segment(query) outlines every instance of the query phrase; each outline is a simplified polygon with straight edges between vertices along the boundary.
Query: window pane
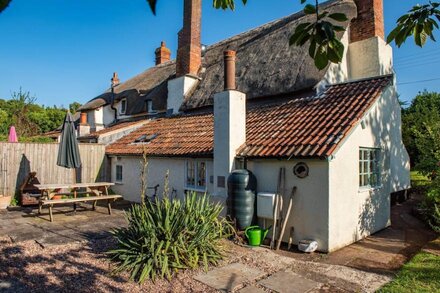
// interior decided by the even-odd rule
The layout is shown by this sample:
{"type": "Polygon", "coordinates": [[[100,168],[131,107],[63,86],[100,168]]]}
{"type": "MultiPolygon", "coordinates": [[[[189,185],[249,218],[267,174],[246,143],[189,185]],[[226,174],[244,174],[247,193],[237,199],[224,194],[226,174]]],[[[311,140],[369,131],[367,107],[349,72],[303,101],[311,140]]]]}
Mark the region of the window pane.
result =
{"type": "Polygon", "coordinates": [[[121,165],[117,165],[116,168],[116,181],[122,181],[123,178],[122,173],[122,167],[121,165]]]}
{"type": "Polygon", "coordinates": [[[195,165],[193,161],[187,161],[187,186],[195,186],[195,165]]]}
{"type": "Polygon", "coordinates": [[[206,185],[206,166],[205,162],[198,162],[197,167],[198,176],[197,177],[197,186],[200,187],[205,187],[206,185]]]}

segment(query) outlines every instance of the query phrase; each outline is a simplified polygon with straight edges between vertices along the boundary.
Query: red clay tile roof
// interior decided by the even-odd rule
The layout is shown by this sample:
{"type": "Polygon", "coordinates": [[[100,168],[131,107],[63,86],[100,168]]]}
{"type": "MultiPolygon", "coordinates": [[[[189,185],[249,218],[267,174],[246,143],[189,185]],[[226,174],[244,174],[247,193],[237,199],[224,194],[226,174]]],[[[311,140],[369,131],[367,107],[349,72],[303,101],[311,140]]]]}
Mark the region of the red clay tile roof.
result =
{"type": "Polygon", "coordinates": [[[144,120],[140,121],[139,120],[135,121],[130,121],[122,122],[98,131],[92,132],[88,135],[86,135],[79,138],[97,138],[104,134],[106,134],[117,130],[121,130],[125,128],[135,127],[138,123],[140,127],[141,126],[146,123],[148,122],[144,120]]]}
{"type": "MultiPolygon", "coordinates": [[[[322,95],[306,98],[297,98],[293,97],[290,101],[279,104],[252,108],[247,111],[247,141],[237,152],[238,156],[255,157],[325,157],[331,155],[338,145],[342,141],[380,95],[385,88],[392,83],[392,75],[354,82],[332,85],[322,95]]],[[[213,113],[209,114],[173,117],[154,120],[107,147],[107,154],[141,154],[144,147],[148,155],[157,156],[212,156],[213,150],[213,113]],[[135,139],[143,134],[158,134],[157,138],[146,144],[134,144],[135,139]]]]}
{"type": "Polygon", "coordinates": [[[213,114],[205,114],[203,115],[194,115],[180,116],[165,118],[160,118],[149,121],[148,123],[108,146],[106,149],[106,154],[114,154],[137,155],[142,154],[144,148],[149,155],[160,156],[212,156],[213,146],[213,114]],[[148,143],[135,143],[135,140],[145,134],[150,135],[158,134],[158,136],[148,143]]]}

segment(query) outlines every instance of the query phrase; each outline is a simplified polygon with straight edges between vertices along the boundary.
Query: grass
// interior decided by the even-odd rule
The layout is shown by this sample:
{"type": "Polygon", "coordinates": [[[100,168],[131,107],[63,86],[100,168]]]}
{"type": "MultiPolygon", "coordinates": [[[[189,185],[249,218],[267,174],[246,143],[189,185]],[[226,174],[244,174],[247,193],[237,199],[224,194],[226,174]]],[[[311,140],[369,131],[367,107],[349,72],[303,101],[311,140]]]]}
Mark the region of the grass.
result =
{"type": "Polygon", "coordinates": [[[410,175],[411,177],[411,182],[413,187],[424,186],[430,185],[431,181],[428,177],[423,175],[417,171],[411,171],[410,175]]]}
{"type": "Polygon", "coordinates": [[[440,257],[426,252],[420,252],[409,262],[404,265],[393,281],[383,287],[379,292],[440,292],[440,257]]]}

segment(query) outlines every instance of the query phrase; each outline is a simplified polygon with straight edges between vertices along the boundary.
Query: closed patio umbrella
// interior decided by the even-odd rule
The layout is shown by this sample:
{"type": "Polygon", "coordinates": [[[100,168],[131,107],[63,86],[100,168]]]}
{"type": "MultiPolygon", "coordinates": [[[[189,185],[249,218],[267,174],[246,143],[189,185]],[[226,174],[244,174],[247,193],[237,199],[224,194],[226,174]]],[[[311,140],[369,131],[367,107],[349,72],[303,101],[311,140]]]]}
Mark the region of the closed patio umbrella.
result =
{"type": "Polygon", "coordinates": [[[11,125],[9,133],[8,142],[18,143],[18,139],[15,127],[11,125]]]}
{"type": "Polygon", "coordinates": [[[58,153],[57,165],[60,166],[71,169],[76,168],[80,168],[81,164],[80,154],[78,144],[76,137],[76,133],[74,123],[72,116],[68,110],[66,115],[62,129],[61,137],[61,141],[59,146],[58,153]]]}

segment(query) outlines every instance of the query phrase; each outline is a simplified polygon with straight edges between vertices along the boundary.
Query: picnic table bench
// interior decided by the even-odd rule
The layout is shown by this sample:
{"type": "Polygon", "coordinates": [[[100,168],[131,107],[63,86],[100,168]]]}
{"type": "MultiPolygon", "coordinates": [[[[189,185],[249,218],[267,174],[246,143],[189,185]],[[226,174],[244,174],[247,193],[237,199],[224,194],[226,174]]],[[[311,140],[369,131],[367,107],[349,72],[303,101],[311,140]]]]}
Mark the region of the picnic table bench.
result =
{"type": "Polygon", "coordinates": [[[53,222],[53,214],[52,210],[54,205],[72,203],[74,204],[74,211],[76,211],[76,203],[83,202],[93,202],[93,210],[96,210],[97,202],[101,200],[107,200],[108,212],[111,216],[111,202],[121,198],[121,195],[108,195],[108,188],[115,183],[103,182],[95,182],[93,183],[58,184],[38,184],[34,185],[41,191],[41,196],[39,202],[39,208],[38,213],[41,214],[42,208],[44,206],[48,206],[49,210],[50,221],[53,222]],[[59,199],[53,199],[57,195],[68,195],[73,196],[73,198],[59,199]],[[71,192],[60,192],[61,189],[69,189],[71,192]],[[90,195],[92,196],[80,197],[76,197],[83,194],[90,195]],[[79,191],[79,189],[85,189],[85,191],[79,191]]]}

